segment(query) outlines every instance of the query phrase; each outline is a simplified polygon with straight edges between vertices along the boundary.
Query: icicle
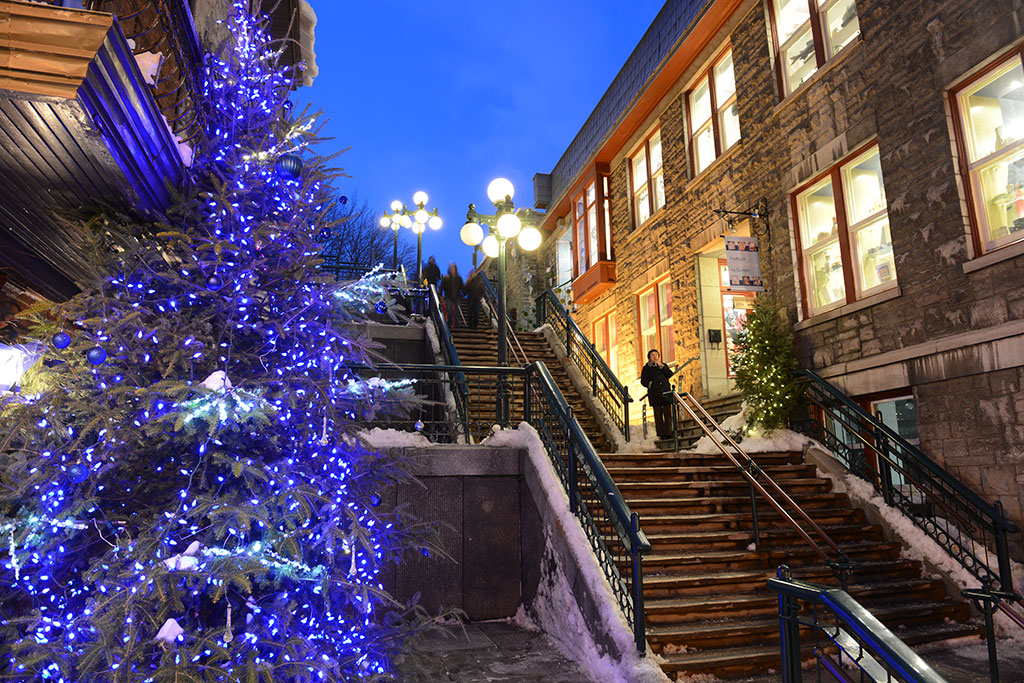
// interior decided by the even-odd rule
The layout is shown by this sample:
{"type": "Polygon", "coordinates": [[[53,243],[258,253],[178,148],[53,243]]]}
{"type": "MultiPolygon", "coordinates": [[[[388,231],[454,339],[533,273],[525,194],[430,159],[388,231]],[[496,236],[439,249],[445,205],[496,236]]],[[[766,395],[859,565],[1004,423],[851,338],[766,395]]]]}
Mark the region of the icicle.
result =
{"type": "Polygon", "coordinates": [[[327,419],[326,415],[323,417],[322,434],[320,441],[320,444],[324,446],[328,445],[327,432],[327,419]]]}
{"type": "Polygon", "coordinates": [[[349,535],[349,542],[352,549],[351,554],[351,563],[350,568],[349,577],[354,577],[356,574],[356,561],[355,542],[354,535],[349,535]]]}
{"type": "Polygon", "coordinates": [[[232,623],[232,607],[229,601],[227,607],[226,626],[224,640],[225,643],[229,643],[233,640],[232,623]]]}
{"type": "Polygon", "coordinates": [[[16,546],[13,525],[9,532],[9,553],[11,558],[11,562],[14,570],[16,581],[20,580],[20,567],[16,555],[16,546]]]}

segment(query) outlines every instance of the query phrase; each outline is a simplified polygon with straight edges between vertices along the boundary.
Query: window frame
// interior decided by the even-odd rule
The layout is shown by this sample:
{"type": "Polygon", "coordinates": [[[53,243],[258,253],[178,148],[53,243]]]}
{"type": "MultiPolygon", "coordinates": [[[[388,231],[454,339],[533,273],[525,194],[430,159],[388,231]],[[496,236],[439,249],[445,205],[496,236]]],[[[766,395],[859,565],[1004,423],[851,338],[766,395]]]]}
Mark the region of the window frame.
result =
{"type": "Polygon", "coordinates": [[[726,45],[711,61],[692,83],[685,93],[686,109],[686,119],[689,149],[689,159],[692,177],[696,177],[708,169],[726,152],[734,147],[742,138],[742,132],[729,147],[724,147],[723,116],[730,107],[737,103],[738,89],[735,84],[735,60],[733,60],[733,91],[723,104],[718,104],[716,70],[727,58],[732,59],[731,45],[726,45]],[[692,95],[707,82],[710,104],[710,118],[694,131],[692,95]],[[714,146],[714,157],[702,168],[698,170],[697,137],[711,127],[714,146]]]}
{"type": "Polygon", "coordinates": [[[594,320],[591,326],[592,338],[595,348],[604,360],[614,375],[618,376],[618,354],[617,313],[614,309],[594,320]],[[603,329],[605,333],[606,345],[605,351],[603,354],[598,347],[598,331],[599,327],[603,329]],[[614,328],[615,334],[611,334],[614,328]],[[614,335],[614,341],[611,339],[614,335]]]}
{"type": "Polygon", "coordinates": [[[637,346],[638,352],[638,373],[647,361],[646,355],[650,349],[644,347],[644,337],[642,323],[642,299],[653,291],[655,310],[655,331],[656,347],[662,357],[662,361],[667,364],[675,362],[675,352],[674,343],[675,339],[674,320],[675,306],[671,303],[673,294],[672,290],[673,286],[670,274],[661,277],[644,287],[635,294],[636,322],[637,336],[640,342],[637,346]],[[659,294],[659,288],[665,285],[670,288],[669,299],[672,309],[672,316],[663,319],[659,294]],[[663,347],[662,327],[670,327],[672,331],[672,339],[671,354],[668,355],[663,347]],[[664,320],[668,320],[667,325],[664,320]]]}
{"type": "MultiPolygon", "coordinates": [[[[856,16],[858,23],[857,36],[847,45],[838,49],[829,57],[825,48],[830,47],[831,37],[827,32],[823,24],[827,17],[828,11],[841,0],[808,0],[809,16],[806,22],[802,23],[784,43],[781,40],[775,6],[777,0],[768,0],[767,4],[777,83],[781,97],[784,100],[795,92],[826,64],[855,43],[862,35],[860,27],[860,15],[858,10],[856,16]],[[806,32],[805,23],[810,23],[811,35],[816,66],[806,80],[794,86],[789,85],[789,72],[785,67],[783,49],[790,45],[792,41],[806,32]]],[[[856,10],[856,0],[854,6],[856,10]]]]}
{"type": "Polygon", "coordinates": [[[998,150],[972,163],[967,138],[967,120],[962,113],[960,101],[961,95],[995,72],[1006,66],[1015,57],[1024,69],[1024,45],[1018,45],[950,89],[948,93],[958,164],[966,199],[974,257],[996,252],[1024,241],[1024,230],[1017,238],[1010,240],[1008,235],[1002,243],[996,240],[990,242],[985,235],[989,233],[987,215],[982,211],[979,203],[985,199],[975,187],[975,178],[990,165],[1024,148],[1024,137],[1005,149],[998,150]]]}
{"type": "MultiPolygon", "coordinates": [[[[882,215],[889,224],[889,236],[891,245],[891,225],[889,221],[887,196],[882,208],[852,224],[848,213],[849,200],[844,171],[866,157],[873,149],[880,154],[877,140],[871,140],[848,154],[835,164],[796,188],[789,196],[797,255],[800,287],[805,317],[809,318],[882,293],[898,286],[898,273],[894,270],[891,280],[869,288],[860,289],[854,261],[854,236],[861,230],[880,220],[882,215]],[[809,256],[829,247],[834,240],[830,237],[826,244],[805,245],[803,233],[805,228],[800,203],[801,196],[827,182],[831,182],[837,234],[835,239],[838,243],[843,274],[844,296],[829,304],[819,307],[812,305],[812,292],[809,280],[809,256]]],[[[884,191],[884,173],[882,183],[884,191]]]]}
{"type": "Polygon", "coordinates": [[[663,193],[665,193],[664,180],[664,144],[659,126],[654,128],[634,150],[627,158],[629,180],[631,213],[634,229],[641,227],[653,219],[658,212],[666,206],[668,200],[663,196],[661,205],[655,206],[655,180],[661,177],[663,193]],[[634,175],[634,161],[642,152],[645,156],[645,182],[638,187],[634,175]],[[660,165],[656,171],[652,171],[651,156],[650,150],[652,141],[656,136],[659,140],[659,155],[661,159],[660,165]],[[642,221],[640,220],[639,205],[637,195],[645,186],[647,190],[648,216],[642,221]]]}
{"type": "Polygon", "coordinates": [[[597,164],[584,178],[577,183],[571,196],[568,218],[571,227],[572,259],[572,280],[576,280],[601,262],[614,260],[610,220],[612,211],[610,196],[608,190],[610,186],[610,175],[606,164],[597,164]],[[589,201],[588,194],[589,189],[594,188],[593,201],[589,201]],[[592,250],[592,243],[596,243],[596,250],[592,250]],[[582,212],[578,211],[582,202],[582,212]],[[582,235],[579,231],[582,223],[582,235]]]}

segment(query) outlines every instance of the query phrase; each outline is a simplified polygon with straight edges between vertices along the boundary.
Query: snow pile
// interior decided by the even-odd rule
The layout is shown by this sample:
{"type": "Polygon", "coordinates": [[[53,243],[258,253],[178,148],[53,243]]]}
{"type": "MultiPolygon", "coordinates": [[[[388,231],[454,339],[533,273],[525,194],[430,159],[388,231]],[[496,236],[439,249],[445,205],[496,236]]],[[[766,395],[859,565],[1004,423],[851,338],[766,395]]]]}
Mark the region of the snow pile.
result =
{"type": "MultiPolygon", "coordinates": [[[[980,582],[908,517],[898,510],[886,504],[870,483],[851,473],[846,473],[831,477],[836,491],[847,494],[856,506],[875,508],[885,520],[888,526],[898,537],[903,546],[902,556],[926,563],[938,569],[961,589],[980,589],[980,582]]],[[[1024,644],[1024,632],[1004,615],[996,612],[995,623],[997,634],[1024,644]]],[[[1011,560],[1014,585],[1018,587],[1024,585],[1024,566],[1011,560]]],[[[830,477],[829,473],[819,470],[819,476],[830,477]]]]}
{"type": "Polygon", "coordinates": [[[408,432],[391,429],[372,428],[358,432],[357,436],[363,440],[370,448],[385,450],[391,448],[432,446],[433,444],[422,434],[418,432],[408,432]]]}
{"type": "MultiPolygon", "coordinates": [[[[808,446],[817,442],[801,434],[785,429],[762,433],[756,430],[752,432],[748,429],[746,415],[747,411],[745,402],[740,412],[728,418],[721,423],[722,429],[731,434],[738,432],[745,434],[743,440],[738,442],[742,449],[748,453],[791,452],[801,452],[808,446]]],[[[704,436],[695,444],[691,450],[696,453],[704,454],[721,453],[718,448],[710,437],[704,436]]]]}
{"type": "Polygon", "coordinates": [[[150,85],[155,85],[164,56],[162,53],[146,52],[135,53],[136,45],[134,39],[128,39],[127,42],[134,55],[135,60],[146,83],[150,85]]]}
{"type": "Polygon", "coordinates": [[[481,445],[522,447],[526,449],[536,471],[548,504],[565,536],[564,541],[572,555],[578,575],[596,598],[600,619],[600,627],[623,655],[622,660],[616,660],[594,642],[566,577],[566,568],[561,566],[551,538],[546,531],[546,545],[538,594],[531,606],[532,618],[521,608],[515,621],[522,627],[541,631],[550,636],[564,655],[577,663],[592,679],[606,683],[659,683],[669,681],[654,660],[638,657],[632,632],[620,610],[582,528],[569,509],[569,500],[536,431],[528,423],[521,423],[517,429],[498,431],[483,441],[481,445]]]}

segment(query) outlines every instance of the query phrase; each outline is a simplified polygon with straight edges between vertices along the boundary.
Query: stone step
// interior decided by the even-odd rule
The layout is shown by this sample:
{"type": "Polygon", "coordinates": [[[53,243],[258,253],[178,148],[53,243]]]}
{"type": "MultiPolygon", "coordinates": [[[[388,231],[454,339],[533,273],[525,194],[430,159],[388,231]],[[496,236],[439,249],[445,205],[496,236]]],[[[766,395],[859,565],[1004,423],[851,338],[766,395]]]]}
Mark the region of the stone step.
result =
{"type": "MultiPolygon", "coordinates": [[[[621,491],[629,500],[638,499],[662,498],[669,495],[678,498],[694,498],[716,494],[727,496],[749,494],[750,486],[745,480],[737,481],[719,480],[721,481],[625,481],[617,482],[621,491]]],[[[790,497],[807,493],[825,493],[831,491],[831,481],[815,478],[794,478],[786,480],[783,488],[790,497]]],[[[766,509],[769,503],[765,503],[766,509]]],[[[758,500],[759,504],[764,501],[758,500]]]]}
{"type": "MultiPolygon", "coordinates": [[[[753,524],[749,512],[718,513],[717,512],[694,514],[643,514],[640,519],[642,527],[648,535],[652,534],[691,531],[711,531],[742,530],[752,533],[753,524]]],[[[817,523],[827,525],[845,524],[849,525],[862,524],[864,520],[863,510],[844,508],[836,510],[823,509],[814,513],[812,517],[817,523]]],[[[788,527],[788,523],[780,515],[776,514],[759,516],[759,526],[763,534],[770,529],[788,527]]],[[[633,509],[639,513],[638,508],[633,509]]]]}
{"type": "MultiPolygon", "coordinates": [[[[667,466],[633,466],[609,465],[605,463],[609,472],[616,481],[642,482],[647,481],[663,481],[667,479],[690,482],[701,481],[720,481],[745,480],[742,473],[734,465],[720,465],[702,466],[680,465],[675,467],[667,466]]],[[[816,467],[810,464],[763,465],[763,470],[774,480],[815,477],[816,467]]]]}
{"type": "MultiPolygon", "coordinates": [[[[689,552],[668,551],[662,552],[654,549],[643,558],[643,567],[653,572],[671,570],[681,572],[689,571],[694,572],[769,569],[784,564],[792,567],[819,563],[824,564],[824,560],[808,545],[777,547],[758,550],[705,550],[689,552]]],[[[886,543],[866,542],[862,543],[840,543],[840,547],[853,562],[868,560],[875,561],[896,559],[901,549],[899,543],[886,543]]],[[[822,551],[829,552],[824,546],[822,551]]]]}
{"type": "MultiPolygon", "coordinates": [[[[677,551],[695,551],[703,549],[745,549],[754,542],[753,530],[738,529],[733,530],[671,532],[651,533],[649,529],[647,535],[654,552],[677,551]]],[[[837,544],[861,541],[865,539],[882,539],[881,528],[875,525],[830,525],[822,527],[826,534],[837,544]]],[[[795,529],[788,525],[780,528],[761,529],[761,543],[763,549],[792,545],[800,538],[795,529]]]]}
{"type": "MultiPolygon", "coordinates": [[[[742,513],[750,517],[751,505],[749,492],[743,492],[747,495],[715,495],[680,497],[673,494],[658,496],[629,495],[623,492],[627,504],[644,518],[648,515],[657,515],[713,513],[742,513]]],[[[829,492],[794,495],[794,500],[813,517],[812,511],[835,508],[839,506],[845,507],[849,504],[846,494],[829,492]]],[[[771,519],[780,516],[760,495],[757,500],[759,519],[771,519]]],[[[623,484],[619,482],[620,490],[623,484]]]]}

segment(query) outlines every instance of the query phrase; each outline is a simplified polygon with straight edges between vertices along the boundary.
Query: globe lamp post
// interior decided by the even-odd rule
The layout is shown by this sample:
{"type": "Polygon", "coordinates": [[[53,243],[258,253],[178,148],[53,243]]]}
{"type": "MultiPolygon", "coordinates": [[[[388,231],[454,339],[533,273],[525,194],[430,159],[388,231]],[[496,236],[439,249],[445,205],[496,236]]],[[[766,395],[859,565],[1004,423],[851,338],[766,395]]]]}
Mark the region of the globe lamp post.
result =
{"type": "MultiPolygon", "coordinates": [[[[524,227],[516,214],[513,201],[514,188],[511,182],[504,178],[497,178],[488,185],[487,194],[496,211],[493,216],[478,213],[474,204],[469,205],[466,223],[460,231],[461,240],[469,246],[481,248],[486,256],[498,259],[498,366],[508,367],[508,352],[506,298],[506,242],[515,238],[523,251],[535,251],[541,243],[541,233],[533,226],[524,227]]],[[[510,416],[509,411],[508,381],[506,375],[499,375],[498,420],[503,425],[508,425],[510,416]]]]}
{"type": "Polygon", "coordinates": [[[391,228],[394,233],[393,269],[397,271],[398,267],[398,233],[401,228],[411,228],[417,236],[417,272],[416,279],[417,283],[422,282],[422,235],[429,226],[433,231],[442,228],[442,220],[439,216],[437,208],[427,212],[426,206],[428,199],[427,193],[418,190],[412,198],[417,210],[411,211],[397,199],[391,203],[391,213],[385,212],[379,222],[382,228],[391,228]]]}

